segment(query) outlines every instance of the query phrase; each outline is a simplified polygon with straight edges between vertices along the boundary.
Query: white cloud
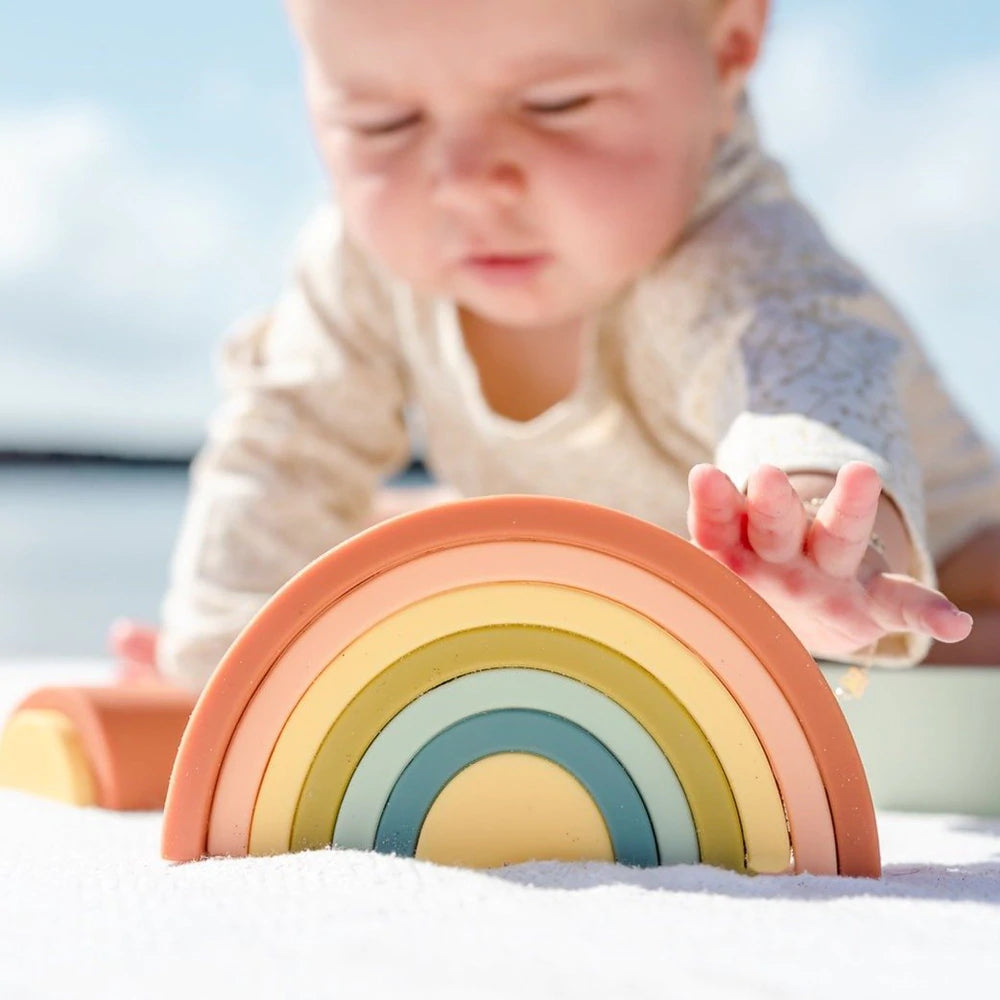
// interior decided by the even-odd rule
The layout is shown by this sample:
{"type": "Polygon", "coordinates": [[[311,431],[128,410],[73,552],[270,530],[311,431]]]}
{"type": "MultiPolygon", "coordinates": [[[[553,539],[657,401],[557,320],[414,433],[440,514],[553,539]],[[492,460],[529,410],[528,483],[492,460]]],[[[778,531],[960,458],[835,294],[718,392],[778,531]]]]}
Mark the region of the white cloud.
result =
{"type": "Polygon", "coordinates": [[[247,310],[266,307],[283,280],[293,228],[287,221],[288,204],[272,212],[272,232],[249,199],[206,174],[164,167],[138,154],[123,123],[99,105],[77,102],[69,105],[0,111],[0,315],[0,433],[5,442],[87,441],[105,445],[148,432],[150,440],[195,441],[211,401],[210,352],[223,330],[247,310]]]}
{"type": "Polygon", "coordinates": [[[794,16],[775,31],[756,86],[756,102],[768,144],[789,167],[792,178],[839,245],[868,268],[914,320],[931,354],[989,434],[1000,440],[1000,411],[996,403],[995,380],[1000,364],[1000,298],[995,277],[1000,226],[1000,56],[975,62],[944,62],[921,72],[919,78],[888,76],[882,68],[879,43],[859,15],[825,6],[822,13],[794,16]]]}
{"type": "Polygon", "coordinates": [[[0,114],[0,212],[5,221],[0,244],[0,282],[23,277],[44,268],[52,270],[53,292],[68,287],[96,302],[172,301],[226,254],[247,243],[236,208],[222,186],[194,176],[158,170],[136,156],[120,123],[108,111],[90,103],[0,114]]]}
{"type": "Polygon", "coordinates": [[[53,251],[59,238],[61,207],[52,196],[54,189],[66,189],[74,171],[85,171],[89,165],[106,157],[112,145],[106,120],[94,107],[81,105],[70,108],[45,109],[34,113],[7,110],[0,114],[0,217],[5,221],[0,230],[0,274],[9,277],[37,264],[53,251]]]}

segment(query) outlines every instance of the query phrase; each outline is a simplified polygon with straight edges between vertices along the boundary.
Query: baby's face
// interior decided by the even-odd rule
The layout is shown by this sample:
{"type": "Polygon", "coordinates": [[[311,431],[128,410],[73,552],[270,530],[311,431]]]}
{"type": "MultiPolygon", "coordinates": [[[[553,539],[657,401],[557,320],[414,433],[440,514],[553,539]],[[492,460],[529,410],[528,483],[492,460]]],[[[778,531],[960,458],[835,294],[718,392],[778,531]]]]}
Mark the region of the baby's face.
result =
{"type": "Polygon", "coordinates": [[[677,237],[696,198],[725,114],[699,0],[288,0],[304,47],[309,105],[318,141],[350,233],[391,271],[423,292],[445,296],[494,324],[539,328],[583,316],[607,302],[677,237]]]}

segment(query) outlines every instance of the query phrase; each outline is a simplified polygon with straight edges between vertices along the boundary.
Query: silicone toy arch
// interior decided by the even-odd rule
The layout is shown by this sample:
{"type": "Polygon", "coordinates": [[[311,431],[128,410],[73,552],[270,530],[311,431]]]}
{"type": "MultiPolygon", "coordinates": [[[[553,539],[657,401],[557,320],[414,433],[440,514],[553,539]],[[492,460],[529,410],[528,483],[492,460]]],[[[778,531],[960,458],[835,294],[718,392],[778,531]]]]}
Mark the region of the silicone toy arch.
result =
{"type": "Polygon", "coordinates": [[[620,512],[557,497],[506,496],[460,501],[383,522],[326,553],[289,581],[240,634],[197,702],[178,752],[167,796],[162,843],[163,857],[180,862],[211,855],[270,854],[331,845],[391,851],[447,862],[493,865],[534,857],[610,859],[632,864],[709,863],[752,872],[804,872],[878,877],[880,864],[873,806],[855,743],[829,686],[806,651],[769,606],[729,571],[682,538],[620,512]]]}
{"type": "Polygon", "coordinates": [[[9,787],[74,805],[117,810],[157,810],[162,808],[177,747],[195,702],[189,693],[171,688],[73,687],[45,687],[30,693],[16,708],[0,736],[0,787],[9,787]]]}

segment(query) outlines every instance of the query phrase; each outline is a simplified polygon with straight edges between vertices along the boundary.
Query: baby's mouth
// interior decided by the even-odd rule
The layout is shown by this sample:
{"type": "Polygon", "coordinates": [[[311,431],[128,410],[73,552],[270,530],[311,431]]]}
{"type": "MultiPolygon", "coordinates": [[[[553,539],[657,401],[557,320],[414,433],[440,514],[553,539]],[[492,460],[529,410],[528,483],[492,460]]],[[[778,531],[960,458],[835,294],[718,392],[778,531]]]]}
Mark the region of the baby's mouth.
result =
{"type": "Polygon", "coordinates": [[[462,259],[462,268],[490,282],[506,283],[515,283],[532,277],[544,268],[551,260],[551,255],[542,253],[512,255],[504,254],[482,254],[470,255],[462,259]]]}

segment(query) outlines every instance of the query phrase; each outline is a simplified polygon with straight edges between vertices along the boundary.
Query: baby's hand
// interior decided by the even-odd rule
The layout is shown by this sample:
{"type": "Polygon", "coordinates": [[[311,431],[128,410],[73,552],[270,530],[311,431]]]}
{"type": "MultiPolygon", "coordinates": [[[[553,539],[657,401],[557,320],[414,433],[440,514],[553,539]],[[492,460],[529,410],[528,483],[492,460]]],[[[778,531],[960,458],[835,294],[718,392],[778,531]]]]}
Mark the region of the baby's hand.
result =
{"type": "Polygon", "coordinates": [[[882,489],[878,473],[869,465],[855,461],[844,466],[813,521],[784,471],[763,465],[750,477],[745,497],[722,471],[711,465],[694,466],[689,477],[690,501],[687,524],[693,542],[739,575],[776,610],[815,657],[843,658],[866,648],[888,633],[910,631],[925,633],[942,642],[957,642],[967,637],[972,627],[971,616],[957,609],[946,597],[911,577],[890,572],[887,561],[869,544],[882,489]]]}
{"type": "Polygon", "coordinates": [[[156,645],[158,634],[156,629],[128,619],[116,619],[109,628],[107,640],[116,664],[115,674],[117,682],[128,683],[161,680],[156,664],[156,645]]]}

